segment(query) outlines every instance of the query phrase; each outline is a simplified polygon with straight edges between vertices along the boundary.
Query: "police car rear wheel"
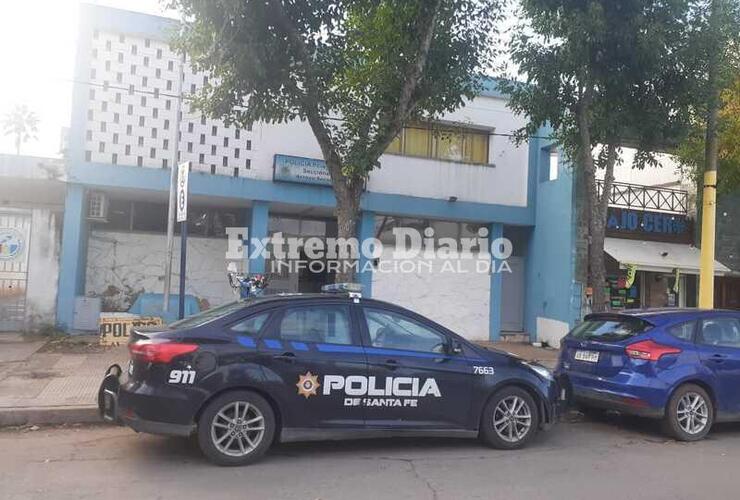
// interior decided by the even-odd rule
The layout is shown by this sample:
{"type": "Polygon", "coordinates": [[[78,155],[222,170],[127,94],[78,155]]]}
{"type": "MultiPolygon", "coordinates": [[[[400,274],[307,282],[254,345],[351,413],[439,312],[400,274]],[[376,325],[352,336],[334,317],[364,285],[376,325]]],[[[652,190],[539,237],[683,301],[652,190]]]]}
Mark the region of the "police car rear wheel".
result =
{"type": "Polygon", "coordinates": [[[500,449],[514,449],[522,447],[535,435],[539,426],[539,417],[537,407],[532,397],[524,390],[517,387],[508,387],[502,389],[492,396],[485,407],[483,414],[480,433],[483,440],[490,446],[500,449]]]}
{"type": "Polygon", "coordinates": [[[248,391],[233,391],[217,397],[205,408],[198,425],[198,437],[200,448],[210,460],[220,465],[246,465],[258,459],[266,452],[273,440],[275,429],[275,418],[271,406],[258,394],[248,391]]]}

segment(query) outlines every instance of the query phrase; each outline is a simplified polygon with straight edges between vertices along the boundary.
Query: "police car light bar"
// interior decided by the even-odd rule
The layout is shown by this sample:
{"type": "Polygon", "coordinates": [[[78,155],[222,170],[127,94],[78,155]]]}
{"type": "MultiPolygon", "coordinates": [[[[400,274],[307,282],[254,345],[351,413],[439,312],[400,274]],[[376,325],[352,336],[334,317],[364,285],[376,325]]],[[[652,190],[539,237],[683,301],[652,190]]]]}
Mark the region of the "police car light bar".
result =
{"type": "Polygon", "coordinates": [[[330,284],[322,286],[321,291],[325,293],[347,293],[353,295],[357,294],[358,296],[362,291],[362,285],[358,283],[338,283],[334,284],[330,284]]]}

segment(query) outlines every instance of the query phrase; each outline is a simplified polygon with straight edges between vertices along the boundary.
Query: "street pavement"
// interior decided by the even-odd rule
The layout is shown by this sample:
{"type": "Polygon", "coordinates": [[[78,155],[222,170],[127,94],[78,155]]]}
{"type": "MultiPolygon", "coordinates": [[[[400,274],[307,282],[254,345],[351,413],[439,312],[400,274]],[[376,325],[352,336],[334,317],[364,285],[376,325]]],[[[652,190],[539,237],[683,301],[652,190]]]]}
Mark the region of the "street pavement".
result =
{"type": "Polygon", "coordinates": [[[740,488],[737,475],[740,470],[740,425],[722,426],[703,442],[686,444],[664,439],[653,423],[614,416],[600,421],[580,420],[561,424],[541,435],[527,449],[507,452],[488,449],[474,440],[430,439],[395,439],[343,442],[307,443],[279,445],[260,462],[246,467],[226,468],[210,465],[200,454],[193,440],[138,435],[128,429],[104,426],[81,426],[42,428],[36,431],[0,429],[0,499],[156,498],[161,499],[341,499],[517,499],[620,500],[643,499],[737,499],[740,488]]]}

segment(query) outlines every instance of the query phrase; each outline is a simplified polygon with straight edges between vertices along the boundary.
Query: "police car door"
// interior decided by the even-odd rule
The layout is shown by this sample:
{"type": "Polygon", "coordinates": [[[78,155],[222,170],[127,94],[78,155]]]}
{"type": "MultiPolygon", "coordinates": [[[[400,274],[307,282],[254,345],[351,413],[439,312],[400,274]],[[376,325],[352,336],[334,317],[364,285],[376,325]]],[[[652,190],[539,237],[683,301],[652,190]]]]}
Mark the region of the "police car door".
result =
{"type": "Polygon", "coordinates": [[[350,304],[338,302],[333,303],[322,300],[320,304],[288,306],[276,313],[259,345],[269,393],[278,400],[281,408],[284,428],[341,427],[361,427],[364,423],[363,408],[346,404],[343,381],[349,377],[365,377],[367,368],[366,358],[361,345],[360,336],[350,314],[350,304]]]}
{"type": "Polygon", "coordinates": [[[447,334],[420,320],[400,312],[363,305],[363,338],[368,359],[368,389],[360,401],[365,408],[366,425],[375,427],[426,428],[465,428],[469,426],[469,410],[471,405],[472,387],[475,382],[468,362],[462,353],[451,352],[449,348],[451,339],[447,334]]]}

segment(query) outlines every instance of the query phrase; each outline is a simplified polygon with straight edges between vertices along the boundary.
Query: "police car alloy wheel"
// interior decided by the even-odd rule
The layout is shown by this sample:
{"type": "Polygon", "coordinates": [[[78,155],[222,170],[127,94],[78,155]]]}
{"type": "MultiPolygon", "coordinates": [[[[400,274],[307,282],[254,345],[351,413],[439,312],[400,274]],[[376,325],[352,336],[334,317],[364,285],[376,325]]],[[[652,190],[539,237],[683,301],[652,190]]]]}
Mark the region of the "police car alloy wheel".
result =
{"type": "Polygon", "coordinates": [[[259,395],[250,391],[233,391],[219,396],[208,404],[200,419],[198,427],[198,440],[203,453],[212,461],[220,465],[244,465],[259,459],[267,450],[272,443],[275,431],[275,418],[271,406],[259,395]]]}
{"type": "Polygon", "coordinates": [[[491,397],[485,407],[481,423],[480,433],[483,440],[489,445],[495,448],[506,449],[513,449],[523,447],[536,433],[539,426],[539,417],[537,407],[533,399],[528,392],[518,387],[508,387],[500,390],[491,397]]]}

